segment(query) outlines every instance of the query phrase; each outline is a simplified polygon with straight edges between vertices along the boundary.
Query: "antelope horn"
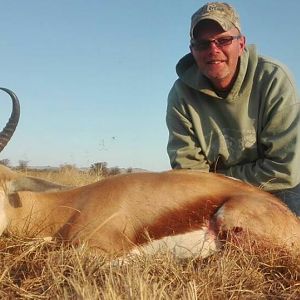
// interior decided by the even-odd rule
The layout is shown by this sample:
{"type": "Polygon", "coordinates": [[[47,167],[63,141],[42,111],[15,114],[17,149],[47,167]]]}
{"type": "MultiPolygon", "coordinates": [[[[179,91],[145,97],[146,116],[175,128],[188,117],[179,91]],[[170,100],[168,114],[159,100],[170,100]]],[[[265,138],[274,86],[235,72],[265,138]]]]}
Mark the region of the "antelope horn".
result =
{"type": "Polygon", "coordinates": [[[16,95],[10,90],[9,89],[0,87],[0,89],[8,93],[12,100],[12,112],[10,117],[9,120],[4,128],[0,133],[0,152],[2,151],[7,144],[11,138],[17,126],[19,120],[20,114],[20,106],[19,101],[16,95]]]}

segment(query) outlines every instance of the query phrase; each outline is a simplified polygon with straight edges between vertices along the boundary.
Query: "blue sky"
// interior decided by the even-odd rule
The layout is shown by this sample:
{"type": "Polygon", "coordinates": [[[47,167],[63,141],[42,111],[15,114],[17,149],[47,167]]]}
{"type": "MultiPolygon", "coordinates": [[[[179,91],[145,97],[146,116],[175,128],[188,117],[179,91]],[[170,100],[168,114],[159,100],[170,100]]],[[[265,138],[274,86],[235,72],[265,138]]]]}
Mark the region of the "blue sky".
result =
{"type": "MultiPolygon", "coordinates": [[[[177,0],[132,0],[128,1],[78,0],[1,0],[0,37],[0,86],[12,89],[18,96],[21,103],[21,118],[13,138],[0,155],[0,159],[7,158],[15,165],[20,160],[28,160],[30,165],[49,165],[74,164],[79,167],[88,166],[95,162],[106,161],[109,166],[134,167],[155,170],[169,169],[169,161],[166,153],[167,133],[165,122],[165,113],[168,92],[176,79],[175,66],[178,60],[189,51],[189,34],[190,16],[207,1],[177,0]]],[[[296,0],[281,1],[277,0],[228,1],[237,8],[241,18],[242,28],[248,43],[255,43],[260,53],[277,59],[287,65],[294,75],[298,88],[300,87],[300,28],[299,23],[300,1],[296,0]]],[[[0,128],[7,123],[11,107],[8,98],[1,92],[0,128]]]]}

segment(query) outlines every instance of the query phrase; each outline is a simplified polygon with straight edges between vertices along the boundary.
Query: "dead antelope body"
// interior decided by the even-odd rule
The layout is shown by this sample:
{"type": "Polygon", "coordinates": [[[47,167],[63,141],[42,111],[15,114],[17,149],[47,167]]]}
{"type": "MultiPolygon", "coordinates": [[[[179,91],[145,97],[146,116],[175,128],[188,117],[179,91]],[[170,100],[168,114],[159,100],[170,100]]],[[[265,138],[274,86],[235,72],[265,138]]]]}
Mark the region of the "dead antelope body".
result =
{"type": "MultiPolygon", "coordinates": [[[[182,257],[198,254],[204,256],[217,249],[224,241],[229,240],[246,248],[254,243],[259,247],[278,247],[295,254],[300,252],[300,222],[287,207],[271,195],[244,183],[216,174],[185,170],[156,173],[138,173],[115,176],[86,186],[67,190],[62,186],[41,180],[20,175],[3,166],[0,166],[0,235],[5,230],[12,232],[33,234],[42,237],[55,237],[75,243],[84,242],[104,253],[115,255],[137,253],[141,249],[147,253],[163,247],[182,257]]],[[[11,96],[12,103],[12,111],[9,121],[0,133],[0,153],[6,145],[15,131],[20,115],[19,100],[13,92],[5,88],[0,88],[11,96]]]]}
{"type": "Polygon", "coordinates": [[[216,174],[184,170],[155,173],[137,173],[114,176],[86,186],[67,190],[60,190],[60,186],[19,175],[4,167],[0,167],[0,233],[7,229],[12,233],[25,231],[43,237],[51,236],[76,243],[85,241],[89,246],[108,254],[119,255],[135,252],[141,246],[147,252],[154,248],[163,245],[172,250],[176,248],[186,250],[178,255],[199,254],[205,248],[216,249],[219,244],[218,239],[225,241],[231,231],[231,241],[244,245],[254,242],[267,247],[273,245],[294,253],[300,251],[300,220],[283,204],[271,195],[244,183],[216,174]],[[247,243],[242,243],[247,237],[247,243]]]}

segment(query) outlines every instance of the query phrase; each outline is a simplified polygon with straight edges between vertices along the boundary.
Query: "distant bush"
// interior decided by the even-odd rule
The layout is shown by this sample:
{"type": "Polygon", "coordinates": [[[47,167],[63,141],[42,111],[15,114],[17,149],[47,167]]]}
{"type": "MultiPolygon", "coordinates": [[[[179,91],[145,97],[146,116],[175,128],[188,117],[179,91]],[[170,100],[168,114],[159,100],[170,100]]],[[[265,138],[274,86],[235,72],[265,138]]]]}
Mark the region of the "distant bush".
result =
{"type": "Polygon", "coordinates": [[[104,177],[117,175],[123,173],[133,173],[133,169],[134,168],[130,167],[126,169],[119,168],[118,166],[112,167],[108,167],[108,163],[106,162],[96,162],[91,165],[89,170],[90,174],[104,177]]]}
{"type": "Polygon", "coordinates": [[[126,169],[126,173],[133,173],[133,169],[134,168],[130,167],[126,169]]]}
{"type": "Polygon", "coordinates": [[[92,175],[101,176],[108,176],[109,174],[109,170],[107,166],[107,162],[95,162],[97,163],[93,163],[90,167],[90,172],[92,175]]]}
{"type": "Polygon", "coordinates": [[[3,159],[1,160],[0,161],[0,165],[9,166],[10,164],[10,160],[8,159],[3,159]]]}
{"type": "Polygon", "coordinates": [[[121,172],[120,168],[118,167],[112,167],[114,168],[110,168],[109,171],[108,175],[112,176],[115,175],[122,173],[121,172]]]}
{"type": "Polygon", "coordinates": [[[23,171],[26,171],[28,168],[29,161],[27,160],[19,160],[19,164],[16,169],[23,171]]]}

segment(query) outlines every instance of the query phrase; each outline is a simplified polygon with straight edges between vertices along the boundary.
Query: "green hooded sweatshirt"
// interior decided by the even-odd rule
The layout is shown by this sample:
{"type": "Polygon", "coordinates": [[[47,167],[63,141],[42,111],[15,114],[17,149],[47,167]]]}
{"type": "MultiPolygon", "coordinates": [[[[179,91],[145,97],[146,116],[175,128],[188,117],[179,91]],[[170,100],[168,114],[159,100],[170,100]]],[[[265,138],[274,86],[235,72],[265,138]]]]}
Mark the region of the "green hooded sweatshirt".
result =
{"type": "Polygon", "coordinates": [[[275,61],[258,55],[254,46],[247,46],[240,59],[238,76],[229,94],[224,98],[217,95],[208,80],[200,72],[191,54],[184,56],[177,65],[176,70],[179,77],[173,86],[169,94],[166,120],[169,131],[168,152],[172,168],[200,169],[206,171],[215,171],[228,176],[234,177],[269,191],[275,191],[295,187],[300,181],[300,104],[295,85],[287,68],[275,61]]]}

